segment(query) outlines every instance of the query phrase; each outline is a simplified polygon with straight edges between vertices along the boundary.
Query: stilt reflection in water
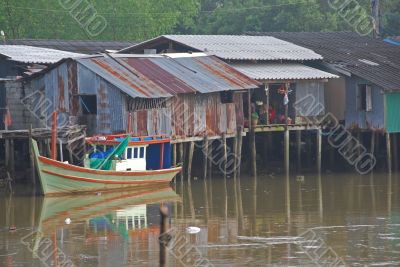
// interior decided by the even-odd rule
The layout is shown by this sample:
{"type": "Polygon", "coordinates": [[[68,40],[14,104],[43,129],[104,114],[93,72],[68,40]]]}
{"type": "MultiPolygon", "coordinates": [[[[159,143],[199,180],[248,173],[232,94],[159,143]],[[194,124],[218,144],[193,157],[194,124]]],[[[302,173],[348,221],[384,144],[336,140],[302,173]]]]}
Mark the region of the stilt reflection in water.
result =
{"type": "MultiPolygon", "coordinates": [[[[77,266],[157,266],[159,262],[159,250],[158,237],[160,229],[159,203],[163,201],[170,211],[169,220],[172,229],[176,231],[175,240],[183,240],[186,248],[196,248],[201,255],[215,265],[235,265],[239,266],[262,265],[306,266],[314,263],[300,247],[306,231],[312,231],[316,240],[321,240],[349,265],[385,265],[396,266],[400,261],[400,226],[399,177],[394,171],[391,175],[376,173],[365,176],[350,174],[302,174],[302,180],[296,174],[282,175],[267,175],[259,173],[257,177],[238,176],[191,180],[190,186],[186,178],[174,185],[175,191],[169,187],[159,191],[152,190],[133,193],[119,192],[115,195],[95,195],[54,198],[33,197],[26,195],[0,195],[0,254],[8,257],[0,256],[0,266],[6,266],[4,262],[12,262],[14,266],[23,266],[27,262],[32,262],[32,266],[39,266],[40,262],[28,249],[37,241],[41,249],[45,240],[50,239],[50,252],[57,244],[58,262],[60,266],[62,252],[77,266]],[[43,232],[41,239],[22,238],[37,232],[43,232]],[[198,227],[201,231],[191,234],[185,230],[189,227],[198,227]],[[15,225],[16,230],[10,231],[10,225],[15,225]],[[20,240],[27,241],[25,246],[20,240]],[[66,224],[67,217],[71,221],[66,224]]],[[[173,266],[179,262],[168,250],[167,265],[173,266]]],[[[54,261],[53,255],[38,251],[48,257],[49,261],[54,261]]]]}

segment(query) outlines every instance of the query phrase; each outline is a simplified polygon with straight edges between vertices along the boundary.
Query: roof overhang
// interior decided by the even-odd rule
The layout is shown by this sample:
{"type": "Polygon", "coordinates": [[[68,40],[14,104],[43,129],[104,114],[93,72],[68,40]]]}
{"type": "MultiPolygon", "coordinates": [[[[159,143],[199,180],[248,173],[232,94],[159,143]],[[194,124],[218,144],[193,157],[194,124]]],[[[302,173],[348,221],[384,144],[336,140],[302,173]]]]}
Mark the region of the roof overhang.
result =
{"type": "Polygon", "coordinates": [[[229,65],[233,67],[244,74],[256,80],[278,81],[299,80],[323,80],[335,78],[339,78],[339,76],[307,66],[302,64],[296,63],[234,63],[229,65]]]}

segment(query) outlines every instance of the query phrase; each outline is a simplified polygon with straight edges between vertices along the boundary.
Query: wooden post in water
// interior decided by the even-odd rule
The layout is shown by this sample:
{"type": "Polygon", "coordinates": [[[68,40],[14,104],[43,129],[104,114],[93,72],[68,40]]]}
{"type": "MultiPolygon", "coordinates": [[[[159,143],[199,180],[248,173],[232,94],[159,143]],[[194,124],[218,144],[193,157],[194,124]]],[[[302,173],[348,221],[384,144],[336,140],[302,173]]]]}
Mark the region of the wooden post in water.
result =
{"type": "Polygon", "coordinates": [[[371,134],[371,143],[370,148],[370,152],[374,157],[375,145],[375,137],[376,135],[374,131],[372,131],[371,134]]]}
{"type": "Polygon", "coordinates": [[[257,175],[257,171],[256,152],[255,133],[254,129],[252,126],[250,129],[249,140],[250,148],[249,146],[251,158],[250,156],[251,175],[255,177],[257,175]]]}
{"type": "Polygon", "coordinates": [[[10,171],[10,140],[6,138],[4,141],[4,154],[5,166],[7,171],[10,171]]]}
{"type": "Polygon", "coordinates": [[[393,136],[393,147],[394,147],[393,152],[394,168],[395,173],[398,169],[398,142],[397,133],[394,133],[393,136]]]}
{"type": "Polygon", "coordinates": [[[203,179],[206,179],[207,177],[207,173],[208,161],[207,163],[208,157],[208,137],[206,134],[204,137],[202,153],[203,153],[203,179]]]}
{"type": "Polygon", "coordinates": [[[233,171],[232,169],[233,173],[235,179],[236,178],[237,170],[237,147],[238,139],[236,134],[233,138],[232,153],[233,151],[233,171]]]}
{"type": "Polygon", "coordinates": [[[284,132],[284,163],[285,171],[288,175],[289,171],[289,155],[290,151],[289,144],[290,134],[288,129],[287,126],[284,132]]]}
{"type": "Polygon", "coordinates": [[[239,126],[237,130],[237,137],[238,141],[237,142],[237,163],[238,161],[237,170],[238,175],[240,178],[241,168],[241,163],[242,145],[242,128],[243,130],[242,126],[239,126]]]}
{"type": "Polygon", "coordinates": [[[184,145],[182,141],[180,144],[179,142],[179,162],[182,166],[182,170],[180,174],[181,182],[183,182],[184,173],[185,173],[184,156],[184,145]]]}
{"type": "Polygon", "coordinates": [[[36,182],[35,175],[35,165],[33,153],[32,149],[32,125],[31,123],[29,130],[29,135],[28,139],[29,151],[30,164],[31,174],[30,172],[31,177],[31,181],[34,186],[36,182]]]}
{"type": "Polygon", "coordinates": [[[163,143],[161,143],[160,146],[160,169],[163,169],[164,167],[164,148],[165,144],[163,143]]]}
{"type": "MultiPolygon", "coordinates": [[[[63,162],[64,161],[63,156],[63,147],[61,139],[59,143],[60,157],[60,161],[63,162]]],[[[71,160],[69,163],[73,164],[72,163],[71,160]]]]}
{"type": "MultiPolygon", "coordinates": [[[[69,144],[67,143],[68,154],[69,158],[69,163],[72,164],[74,163],[73,158],[73,153],[72,149],[71,144],[69,144]]],[[[61,151],[60,153],[62,153],[61,151]]]]}
{"type": "Polygon", "coordinates": [[[359,131],[361,130],[357,131],[357,133],[356,137],[359,144],[357,148],[357,156],[358,158],[361,154],[361,147],[363,146],[362,137],[361,131],[359,131]]]}
{"type": "Polygon", "coordinates": [[[299,171],[301,168],[301,130],[297,130],[299,131],[296,131],[296,141],[297,157],[297,167],[299,171]]]}
{"type": "Polygon", "coordinates": [[[176,166],[177,162],[177,143],[173,144],[172,145],[172,165],[175,166],[176,166]]]}
{"type": "Polygon", "coordinates": [[[168,239],[166,235],[169,227],[168,224],[168,209],[167,207],[162,205],[161,207],[160,205],[160,215],[161,219],[160,224],[160,234],[159,245],[160,243],[159,266],[161,267],[166,266],[167,258],[167,251],[166,251],[168,239]]]}
{"type": "Polygon", "coordinates": [[[57,132],[57,114],[54,110],[52,120],[52,145],[51,150],[52,154],[52,159],[55,160],[57,159],[57,150],[56,146],[57,132]]]}
{"type": "Polygon", "coordinates": [[[210,179],[212,175],[213,159],[213,140],[208,140],[208,176],[210,179]]]}
{"type": "Polygon", "coordinates": [[[322,152],[322,132],[321,128],[318,128],[317,133],[317,170],[319,174],[321,171],[322,152]]]}
{"type": "Polygon", "coordinates": [[[386,132],[386,140],[387,156],[387,168],[389,173],[390,173],[392,172],[392,168],[391,164],[392,166],[391,151],[391,146],[390,133],[386,132]]]}
{"type": "Polygon", "coordinates": [[[50,158],[51,156],[51,152],[50,141],[51,143],[50,139],[46,139],[44,140],[41,142],[40,143],[41,147],[42,146],[42,152],[43,150],[42,154],[44,151],[45,149],[46,150],[47,156],[48,157],[50,158]],[[45,146],[45,148],[44,150],[43,146],[45,146]]]}
{"type": "MultiPolygon", "coordinates": [[[[288,176],[289,173],[289,161],[290,155],[289,157],[290,147],[290,135],[288,127],[288,103],[284,103],[285,109],[285,124],[284,143],[284,155],[285,167],[285,171],[288,176]]],[[[290,85],[290,83],[286,83],[285,86],[285,98],[288,97],[288,92],[290,85]]]]}
{"type": "Polygon", "coordinates": [[[191,180],[192,166],[193,157],[194,151],[194,141],[191,141],[189,147],[188,157],[187,172],[189,182],[191,180]]]}
{"type": "Polygon", "coordinates": [[[14,159],[15,154],[14,139],[10,139],[10,147],[9,151],[10,155],[9,160],[9,167],[10,173],[13,179],[15,179],[15,157],[14,159]]]}
{"type": "Polygon", "coordinates": [[[224,177],[226,177],[227,165],[227,148],[226,133],[223,133],[222,136],[222,145],[223,143],[222,147],[223,165],[223,173],[224,177]]]}

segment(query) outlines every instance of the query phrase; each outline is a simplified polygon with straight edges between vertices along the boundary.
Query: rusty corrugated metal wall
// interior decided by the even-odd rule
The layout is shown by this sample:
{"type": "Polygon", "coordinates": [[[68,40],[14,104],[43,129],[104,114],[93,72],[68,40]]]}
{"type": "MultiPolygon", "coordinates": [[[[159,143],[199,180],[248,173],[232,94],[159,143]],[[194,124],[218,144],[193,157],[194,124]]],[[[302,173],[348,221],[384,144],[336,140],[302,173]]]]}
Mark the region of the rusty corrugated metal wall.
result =
{"type": "MultiPolygon", "coordinates": [[[[45,93],[45,97],[49,102],[38,110],[38,114],[44,111],[47,119],[47,125],[51,127],[51,113],[56,110],[67,119],[71,117],[82,117],[82,102],[81,95],[89,95],[96,96],[97,104],[97,114],[93,116],[95,120],[87,122],[89,126],[94,128],[87,133],[101,133],[105,134],[125,131],[127,127],[127,118],[128,106],[136,106],[132,102],[145,100],[141,98],[133,99],[114,85],[80,63],[70,60],[63,63],[42,75],[30,81],[30,85],[34,91],[45,93]]],[[[168,98],[161,99],[164,103],[156,108],[152,108],[133,111],[133,131],[139,135],[166,134],[180,138],[209,135],[210,136],[218,136],[223,133],[234,134],[238,125],[243,125],[243,105],[242,92],[233,93],[233,103],[221,103],[220,92],[203,94],[199,93],[189,93],[181,94],[168,98]]],[[[146,101],[154,101],[148,97],[146,101]]],[[[159,101],[160,99],[153,99],[159,101]]]]}
{"type": "Polygon", "coordinates": [[[244,116],[243,111],[243,101],[241,93],[235,93],[233,103],[222,104],[219,93],[212,94],[182,94],[166,100],[166,107],[157,109],[140,110],[132,112],[132,121],[133,131],[140,135],[167,134],[182,139],[186,137],[203,136],[206,134],[209,136],[218,136],[223,133],[230,134],[234,134],[238,125],[243,125],[244,116]]]}
{"type": "Polygon", "coordinates": [[[78,86],[78,94],[83,95],[96,95],[97,103],[97,109],[96,132],[106,134],[124,131],[126,127],[126,109],[126,102],[125,95],[117,88],[81,64],[78,64],[77,68],[78,86]]]}

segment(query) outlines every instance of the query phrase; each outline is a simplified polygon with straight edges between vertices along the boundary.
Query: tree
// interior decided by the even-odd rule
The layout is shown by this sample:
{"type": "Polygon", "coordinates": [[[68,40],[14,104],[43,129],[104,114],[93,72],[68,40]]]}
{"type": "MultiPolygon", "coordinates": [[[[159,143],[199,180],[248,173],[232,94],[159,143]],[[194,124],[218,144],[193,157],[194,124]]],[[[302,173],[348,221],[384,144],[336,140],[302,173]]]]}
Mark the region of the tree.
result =
{"type": "Polygon", "coordinates": [[[4,30],[7,34],[8,38],[49,38],[53,39],[57,38],[64,39],[142,40],[173,31],[178,26],[183,29],[193,26],[193,19],[198,12],[199,6],[196,0],[92,0],[76,1],[24,0],[1,0],[0,13],[0,28],[4,30]],[[93,11],[88,12],[86,18],[90,18],[91,14],[104,17],[106,24],[106,28],[100,34],[93,36],[86,30],[83,24],[87,22],[84,15],[77,15],[78,11],[84,11],[90,5],[94,8],[93,11]],[[64,8],[70,4],[77,3],[77,8],[64,8]],[[62,3],[66,3],[63,8],[62,3]]]}

